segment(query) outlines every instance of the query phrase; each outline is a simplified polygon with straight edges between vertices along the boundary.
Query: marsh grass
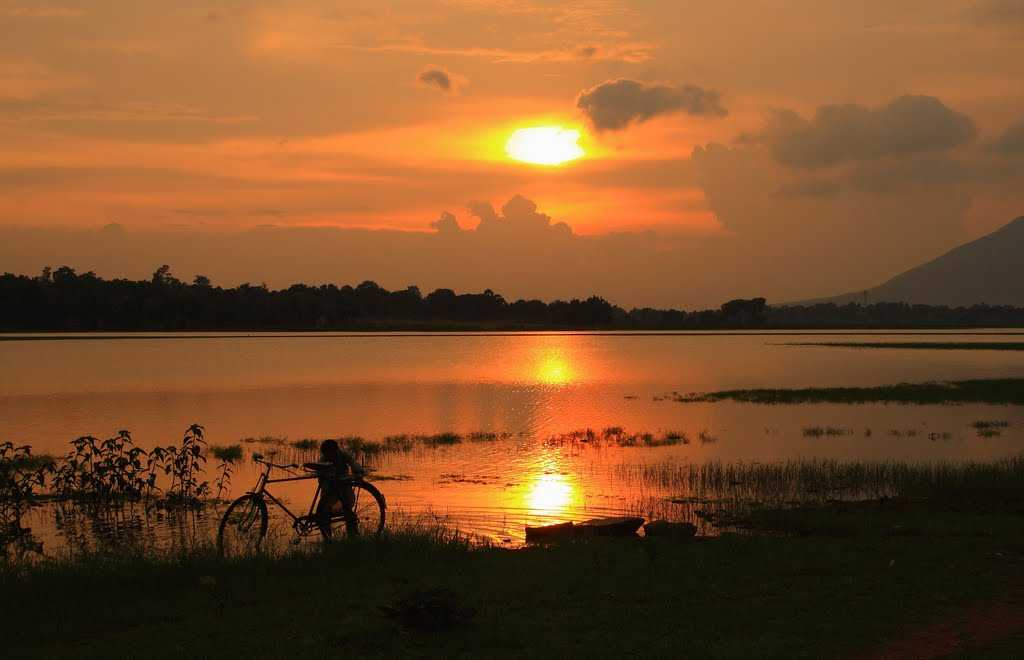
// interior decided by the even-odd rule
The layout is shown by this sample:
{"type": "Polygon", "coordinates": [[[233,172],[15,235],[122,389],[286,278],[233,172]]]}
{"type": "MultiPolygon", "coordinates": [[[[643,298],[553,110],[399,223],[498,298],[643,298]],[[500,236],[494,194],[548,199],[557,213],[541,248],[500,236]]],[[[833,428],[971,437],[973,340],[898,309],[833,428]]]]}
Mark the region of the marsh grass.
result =
{"type": "Polygon", "coordinates": [[[1024,504],[1024,455],[988,462],[957,463],[857,462],[820,459],[766,463],[732,463],[712,462],[701,464],[622,464],[614,468],[614,475],[620,479],[678,493],[678,498],[697,498],[701,500],[774,506],[842,500],[856,500],[884,498],[915,498],[944,503],[984,502],[987,506],[1012,507],[1024,504]]]}
{"type": "Polygon", "coordinates": [[[977,420],[970,425],[975,430],[978,437],[986,438],[997,437],[1001,436],[1004,430],[1011,426],[1010,422],[997,420],[977,420]]]}
{"type": "Polygon", "coordinates": [[[802,428],[802,435],[805,437],[817,437],[828,436],[833,437],[853,435],[853,430],[839,427],[831,427],[811,426],[802,428]]]}
{"type": "Polygon", "coordinates": [[[227,463],[236,463],[242,460],[243,456],[243,447],[239,444],[224,446],[211,446],[210,450],[213,457],[222,462],[227,463]]]}
{"type": "Polygon", "coordinates": [[[437,434],[414,436],[419,442],[428,447],[448,446],[458,444],[463,441],[463,436],[459,434],[451,432],[446,432],[437,434]]]}
{"type": "Polygon", "coordinates": [[[258,437],[246,437],[241,439],[240,442],[246,444],[259,444],[277,446],[282,446],[287,444],[287,436],[281,436],[265,435],[258,437]]]}
{"type": "Polygon", "coordinates": [[[851,387],[784,389],[749,389],[691,393],[686,395],[672,395],[671,400],[682,403],[691,403],[731,401],[768,405],[821,403],[857,404],[870,403],[892,403],[926,405],[977,403],[1000,405],[1024,405],[1024,379],[989,379],[911,384],[907,383],[875,387],[851,387]]]}
{"type": "Polygon", "coordinates": [[[690,444],[690,437],[683,431],[668,431],[657,434],[649,432],[630,432],[619,426],[613,426],[598,430],[587,428],[550,436],[544,440],[545,445],[551,447],[597,447],[606,446],[629,447],[647,447],[651,448],[690,444]]]}

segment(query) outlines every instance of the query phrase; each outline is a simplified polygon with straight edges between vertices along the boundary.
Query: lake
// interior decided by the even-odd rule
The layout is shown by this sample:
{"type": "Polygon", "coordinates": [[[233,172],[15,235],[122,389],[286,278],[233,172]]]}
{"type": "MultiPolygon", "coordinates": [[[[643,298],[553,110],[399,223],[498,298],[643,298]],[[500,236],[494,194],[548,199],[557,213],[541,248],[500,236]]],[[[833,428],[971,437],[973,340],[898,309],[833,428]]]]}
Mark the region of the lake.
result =
{"type": "MultiPolygon", "coordinates": [[[[87,434],[103,438],[127,428],[142,448],[175,442],[190,423],[202,424],[211,445],[232,445],[245,438],[269,440],[242,444],[247,449],[313,460],[288,446],[297,439],[358,435],[374,441],[390,435],[451,432],[468,437],[458,444],[385,455],[375,464],[380,486],[396,515],[432,517],[497,542],[519,542],[525,525],[629,512],[672,517],[671,488],[635,477],[639,466],[772,461],[808,458],[920,461],[984,460],[1017,454],[1024,448],[1024,411],[1008,406],[826,405],[763,406],[735,403],[677,403],[671,393],[758,387],[866,386],[908,382],[1022,376],[1024,351],[881,350],[789,345],[809,341],[1014,341],[1020,333],[994,330],[970,333],[642,333],[332,334],[299,333],[0,336],[0,440],[31,445],[37,453],[64,454],[71,439],[87,434]],[[660,435],[674,431],[689,440],[664,447],[589,447],[549,439],[574,430],[608,427],[660,435]],[[971,423],[982,419],[1009,423],[997,433],[982,438],[971,423]],[[468,441],[474,431],[502,434],[486,442],[468,441]],[[843,434],[813,435],[814,428],[841,429],[843,434]]],[[[241,494],[256,478],[248,461],[234,475],[232,495],[241,494]]],[[[285,490],[296,504],[309,497],[309,486],[299,483],[285,490]]],[[[58,531],[45,535],[59,543],[58,531]]]]}

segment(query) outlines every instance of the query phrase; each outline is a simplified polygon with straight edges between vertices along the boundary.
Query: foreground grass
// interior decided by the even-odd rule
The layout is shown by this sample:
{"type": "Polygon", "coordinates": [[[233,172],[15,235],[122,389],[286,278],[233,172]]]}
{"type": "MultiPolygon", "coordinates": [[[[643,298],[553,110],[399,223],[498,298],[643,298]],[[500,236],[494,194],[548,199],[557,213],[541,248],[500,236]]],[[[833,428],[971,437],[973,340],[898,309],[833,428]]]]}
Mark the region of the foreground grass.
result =
{"type": "Polygon", "coordinates": [[[630,656],[641,650],[646,657],[833,657],[867,652],[915,627],[940,619],[964,605],[1004,594],[1009,576],[1019,579],[1019,564],[1006,558],[1024,554],[1020,517],[949,514],[923,534],[882,534],[909,513],[894,509],[847,515],[847,533],[791,536],[732,536],[689,542],[650,539],[598,541],[516,551],[471,547],[457,540],[411,534],[341,543],[322,554],[225,562],[206,552],[170,558],[96,556],[33,568],[26,573],[0,571],[0,628],[6,657],[217,657],[354,656],[521,657],[630,656]],[[385,617],[380,608],[439,588],[450,590],[465,618],[449,628],[417,629],[385,617]]]}
{"type": "Polygon", "coordinates": [[[681,403],[732,401],[761,404],[840,403],[848,404],[871,403],[932,404],[957,404],[968,403],[1024,405],[1024,379],[1009,378],[1005,379],[985,379],[911,384],[907,383],[874,387],[854,387],[779,389],[756,389],[730,390],[677,395],[673,399],[681,403]]]}

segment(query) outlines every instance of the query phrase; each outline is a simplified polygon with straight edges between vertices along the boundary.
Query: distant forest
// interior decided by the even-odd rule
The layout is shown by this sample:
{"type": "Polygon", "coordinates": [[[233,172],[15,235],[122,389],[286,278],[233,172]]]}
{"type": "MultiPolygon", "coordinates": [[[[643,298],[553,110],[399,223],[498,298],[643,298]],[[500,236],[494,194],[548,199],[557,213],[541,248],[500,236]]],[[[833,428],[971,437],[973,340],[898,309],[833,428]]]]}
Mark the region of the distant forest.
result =
{"type": "Polygon", "coordinates": [[[297,284],[283,290],[270,290],[264,285],[243,284],[233,288],[215,287],[207,277],[197,276],[191,284],[176,279],[167,265],[156,270],[150,280],[103,279],[90,272],[79,274],[72,268],[45,269],[38,277],[8,274],[0,276],[0,331],[129,331],[258,330],[300,331],[361,330],[477,330],[602,329],[643,330],[1010,327],[1024,326],[1024,308],[982,305],[954,308],[896,303],[789,306],[768,306],[764,298],[732,300],[715,309],[692,311],[646,308],[625,310],[597,296],[566,301],[517,300],[512,303],[491,290],[470,294],[440,288],[424,296],[416,286],[390,292],[370,280],[355,286],[297,284]]]}

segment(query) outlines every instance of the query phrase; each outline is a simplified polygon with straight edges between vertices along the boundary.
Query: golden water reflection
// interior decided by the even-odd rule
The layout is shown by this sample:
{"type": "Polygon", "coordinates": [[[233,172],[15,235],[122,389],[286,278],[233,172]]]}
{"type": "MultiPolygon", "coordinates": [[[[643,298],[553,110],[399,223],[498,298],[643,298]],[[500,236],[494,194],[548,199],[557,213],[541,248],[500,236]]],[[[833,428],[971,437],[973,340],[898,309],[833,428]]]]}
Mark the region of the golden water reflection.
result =
{"type": "Polygon", "coordinates": [[[569,475],[561,464],[557,453],[552,453],[542,459],[533,474],[526,481],[527,486],[523,493],[523,508],[533,517],[546,519],[567,517],[570,512],[578,511],[581,506],[583,499],[579,483],[569,475]]]}
{"type": "Polygon", "coordinates": [[[556,349],[543,351],[537,360],[534,370],[536,381],[546,385],[567,385],[577,380],[577,375],[570,360],[562,351],[556,349]]]}

